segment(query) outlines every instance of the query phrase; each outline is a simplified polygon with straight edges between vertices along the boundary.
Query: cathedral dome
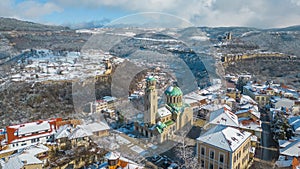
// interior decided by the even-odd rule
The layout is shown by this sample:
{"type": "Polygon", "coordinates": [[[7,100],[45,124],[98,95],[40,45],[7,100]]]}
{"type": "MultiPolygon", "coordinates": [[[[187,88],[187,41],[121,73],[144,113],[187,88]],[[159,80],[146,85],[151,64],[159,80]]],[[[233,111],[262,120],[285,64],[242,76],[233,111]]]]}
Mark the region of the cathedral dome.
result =
{"type": "Polygon", "coordinates": [[[183,94],[181,90],[178,86],[169,86],[165,92],[166,95],[169,96],[182,96],[183,94]]]}
{"type": "Polygon", "coordinates": [[[155,77],[151,76],[149,76],[146,80],[150,82],[152,81],[156,81],[155,77]]]}

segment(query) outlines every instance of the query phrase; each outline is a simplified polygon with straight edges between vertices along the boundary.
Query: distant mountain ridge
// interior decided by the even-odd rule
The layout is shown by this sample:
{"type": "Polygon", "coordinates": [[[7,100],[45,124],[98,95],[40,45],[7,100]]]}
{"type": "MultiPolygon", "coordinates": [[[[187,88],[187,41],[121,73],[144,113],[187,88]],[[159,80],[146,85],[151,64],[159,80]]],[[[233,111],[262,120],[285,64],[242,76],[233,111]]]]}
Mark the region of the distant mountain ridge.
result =
{"type": "Polygon", "coordinates": [[[273,30],[278,31],[300,31],[300,25],[293,25],[295,26],[291,26],[282,28],[272,28],[268,30],[272,30],[275,31],[273,30]]]}
{"type": "Polygon", "coordinates": [[[12,30],[19,31],[51,31],[66,30],[70,29],[70,28],[63,26],[46,25],[32,22],[19,20],[17,19],[12,18],[8,18],[0,17],[0,31],[14,31],[12,30]]]}
{"type": "MultiPolygon", "coordinates": [[[[11,18],[0,17],[0,31],[9,31],[13,30],[20,31],[54,31],[59,30],[80,29],[85,29],[100,28],[108,24],[109,26],[107,27],[113,27],[115,26],[109,24],[110,20],[106,18],[95,21],[91,21],[71,24],[59,25],[47,25],[28,21],[11,18]]],[[[264,31],[300,31],[300,25],[293,25],[295,26],[291,26],[280,28],[269,28],[263,29],[265,28],[245,27],[241,26],[217,27],[201,27],[203,26],[197,27],[204,31],[212,31],[221,32],[228,31],[226,32],[238,30],[239,31],[243,31],[247,30],[249,31],[253,30],[264,31]]],[[[131,26],[133,25],[121,24],[117,24],[115,27],[121,27],[131,26]]]]}

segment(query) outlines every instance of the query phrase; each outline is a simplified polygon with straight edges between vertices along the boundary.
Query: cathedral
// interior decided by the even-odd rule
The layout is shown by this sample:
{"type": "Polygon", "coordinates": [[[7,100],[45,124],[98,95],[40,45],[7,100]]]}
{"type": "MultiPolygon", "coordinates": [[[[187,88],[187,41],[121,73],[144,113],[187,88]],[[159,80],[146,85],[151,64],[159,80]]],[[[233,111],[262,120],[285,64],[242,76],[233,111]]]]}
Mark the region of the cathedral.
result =
{"type": "Polygon", "coordinates": [[[184,102],[183,98],[183,94],[181,90],[176,83],[168,87],[164,93],[166,97],[166,104],[162,107],[158,109],[158,99],[156,87],[156,78],[149,76],[146,81],[146,86],[144,100],[144,113],[143,120],[135,123],[135,130],[142,135],[150,139],[150,141],[155,142],[161,143],[167,140],[171,140],[175,132],[185,127],[192,125],[193,121],[193,112],[189,105],[184,102]]]}

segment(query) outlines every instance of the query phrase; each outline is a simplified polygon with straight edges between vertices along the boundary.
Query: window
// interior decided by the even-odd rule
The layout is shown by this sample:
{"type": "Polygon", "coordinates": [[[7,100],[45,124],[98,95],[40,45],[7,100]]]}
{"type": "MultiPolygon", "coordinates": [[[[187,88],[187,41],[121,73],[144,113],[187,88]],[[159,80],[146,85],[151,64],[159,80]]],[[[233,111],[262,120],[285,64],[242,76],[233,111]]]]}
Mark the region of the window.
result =
{"type": "Polygon", "coordinates": [[[213,169],[214,168],[213,164],[210,163],[209,169],[213,169]]]}
{"type": "Polygon", "coordinates": [[[203,169],[205,165],[204,160],[201,160],[201,166],[203,169]]]}
{"type": "Polygon", "coordinates": [[[210,158],[213,159],[214,159],[214,150],[210,150],[210,158]]]}
{"type": "Polygon", "coordinates": [[[243,164],[246,162],[247,158],[247,156],[245,156],[242,161],[242,165],[243,164]]]}
{"type": "Polygon", "coordinates": [[[249,148],[249,143],[248,143],[244,146],[243,151],[244,154],[246,150],[247,151],[249,148]]]}
{"type": "Polygon", "coordinates": [[[201,155],[205,155],[205,148],[203,147],[201,147],[201,155]]]}
{"type": "Polygon", "coordinates": [[[222,163],[224,163],[224,154],[219,154],[219,161],[222,163]]]}

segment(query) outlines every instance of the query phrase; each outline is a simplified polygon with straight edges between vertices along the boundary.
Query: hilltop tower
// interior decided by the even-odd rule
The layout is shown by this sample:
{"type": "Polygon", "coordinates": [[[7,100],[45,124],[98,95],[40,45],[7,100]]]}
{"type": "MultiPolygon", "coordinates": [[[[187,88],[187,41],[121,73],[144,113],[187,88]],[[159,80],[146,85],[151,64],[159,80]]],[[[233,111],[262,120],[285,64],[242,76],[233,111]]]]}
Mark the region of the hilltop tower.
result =
{"type": "Polygon", "coordinates": [[[105,70],[104,74],[107,75],[111,74],[112,69],[112,65],[110,60],[108,59],[104,59],[105,67],[106,70],[105,70]]]}
{"type": "Polygon", "coordinates": [[[146,86],[144,100],[144,107],[145,111],[144,112],[144,123],[148,123],[150,125],[154,125],[156,122],[156,114],[158,111],[157,91],[156,88],[156,80],[154,77],[150,76],[149,76],[146,81],[146,86]]]}
{"type": "Polygon", "coordinates": [[[226,40],[232,40],[232,33],[230,32],[229,31],[226,35],[226,40]]]}

